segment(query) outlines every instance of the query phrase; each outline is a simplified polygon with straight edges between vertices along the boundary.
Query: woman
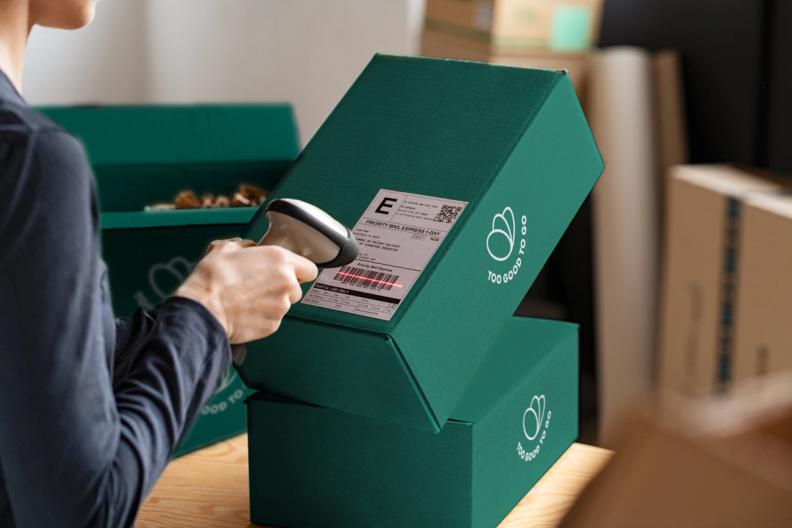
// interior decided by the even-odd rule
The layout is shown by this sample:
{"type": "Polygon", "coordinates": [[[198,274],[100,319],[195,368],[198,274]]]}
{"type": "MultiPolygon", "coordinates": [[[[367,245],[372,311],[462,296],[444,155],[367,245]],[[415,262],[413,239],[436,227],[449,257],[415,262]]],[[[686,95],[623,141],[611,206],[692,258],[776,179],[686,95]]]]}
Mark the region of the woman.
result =
{"type": "Polygon", "coordinates": [[[189,278],[155,313],[138,312],[128,321],[114,321],[110,307],[105,268],[99,256],[97,212],[89,167],[81,144],[31,109],[19,94],[26,41],[33,25],[76,29],[91,22],[95,0],[0,0],[0,267],[0,526],[132,526],[139,506],[166,465],[171,454],[229,364],[230,345],[265,337],[275,331],[289,307],[301,297],[300,282],[313,280],[318,270],[310,261],[276,247],[256,247],[247,240],[215,242],[189,278]]]}

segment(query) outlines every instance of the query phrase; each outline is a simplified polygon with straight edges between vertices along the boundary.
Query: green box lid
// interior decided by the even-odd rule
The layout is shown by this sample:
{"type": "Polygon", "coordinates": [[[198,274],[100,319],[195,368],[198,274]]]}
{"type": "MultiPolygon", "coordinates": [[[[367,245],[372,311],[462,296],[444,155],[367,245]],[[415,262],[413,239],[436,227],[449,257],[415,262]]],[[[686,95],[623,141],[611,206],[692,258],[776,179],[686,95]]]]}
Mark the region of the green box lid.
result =
{"type": "MultiPolygon", "coordinates": [[[[211,240],[239,235],[256,211],[256,207],[167,211],[142,211],[145,204],[171,200],[180,190],[191,189],[197,192],[230,193],[241,183],[252,183],[272,190],[299,152],[294,118],[289,105],[259,105],[97,106],[51,107],[42,110],[55,122],[82,140],[92,163],[98,184],[101,209],[102,253],[107,264],[114,311],[117,316],[129,316],[139,308],[154,309],[187,277],[211,240]]],[[[242,400],[247,391],[233,371],[224,377],[175,451],[175,455],[180,455],[245,431],[245,412],[242,400]]]]}
{"type": "MultiPolygon", "coordinates": [[[[286,104],[205,104],[201,105],[160,105],[150,106],[128,105],[42,107],[41,111],[84,143],[96,177],[101,212],[114,214],[103,222],[104,226],[149,227],[161,221],[166,225],[209,224],[238,221],[241,213],[221,214],[203,212],[175,217],[166,214],[150,215],[141,212],[145,205],[169,201],[181,190],[191,189],[196,192],[231,193],[241,181],[269,188],[273,188],[299,152],[297,132],[291,106],[286,104]]],[[[242,223],[246,223],[251,213],[247,212],[242,223]]]]}
{"type": "MultiPolygon", "coordinates": [[[[566,72],[505,67],[471,62],[375,55],[286,175],[272,197],[292,197],[313,203],[353,227],[383,189],[468,203],[388,320],[302,303],[293,306],[276,335],[248,346],[247,358],[237,369],[250,388],[267,389],[304,401],[418,427],[439,430],[458,403],[472,375],[505,322],[511,316],[602,171],[604,166],[566,72]]],[[[246,234],[255,240],[267,230],[266,216],[260,211],[253,219],[246,234]]]]}

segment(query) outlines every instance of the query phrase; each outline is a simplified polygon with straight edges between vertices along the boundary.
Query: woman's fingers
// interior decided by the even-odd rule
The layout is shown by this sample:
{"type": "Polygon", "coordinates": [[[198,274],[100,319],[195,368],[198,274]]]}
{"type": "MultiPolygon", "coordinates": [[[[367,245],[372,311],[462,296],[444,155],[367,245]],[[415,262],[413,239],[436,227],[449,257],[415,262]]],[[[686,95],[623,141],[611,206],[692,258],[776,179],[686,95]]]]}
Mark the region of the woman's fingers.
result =
{"type": "Polygon", "coordinates": [[[306,258],[290,252],[291,263],[294,269],[297,280],[301,283],[304,282],[308,282],[317,278],[318,270],[316,264],[306,258]]]}
{"type": "Polygon", "coordinates": [[[210,243],[206,250],[206,254],[215,250],[234,250],[257,245],[252,240],[242,239],[238,237],[230,238],[231,239],[216,240],[210,243]]]}
{"type": "Polygon", "coordinates": [[[176,294],[193,299],[203,304],[220,322],[226,330],[230,340],[235,343],[258,339],[269,335],[276,330],[292,305],[302,298],[301,282],[314,280],[318,272],[316,265],[307,259],[278,246],[257,246],[253,241],[238,239],[212,241],[208,249],[209,255],[201,260],[176,294]],[[239,251],[247,247],[248,251],[239,251]]]}
{"type": "Polygon", "coordinates": [[[299,283],[295,282],[292,287],[289,295],[289,299],[291,304],[296,304],[302,297],[302,290],[299,283]]]}

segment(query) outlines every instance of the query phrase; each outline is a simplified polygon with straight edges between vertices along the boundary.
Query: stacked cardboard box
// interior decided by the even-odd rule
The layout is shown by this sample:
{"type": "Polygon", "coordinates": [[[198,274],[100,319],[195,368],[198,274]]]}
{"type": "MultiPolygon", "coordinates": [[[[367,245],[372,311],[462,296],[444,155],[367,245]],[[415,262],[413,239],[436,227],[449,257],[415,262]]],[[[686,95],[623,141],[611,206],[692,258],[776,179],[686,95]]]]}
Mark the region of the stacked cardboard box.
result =
{"type": "Polygon", "coordinates": [[[581,51],[590,48],[597,39],[602,1],[598,0],[428,0],[426,6],[426,24],[429,29],[458,34],[489,43],[501,50],[534,48],[564,51],[581,51]]]}
{"type": "Polygon", "coordinates": [[[420,51],[424,56],[472,60],[512,66],[568,70],[579,96],[583,95],[587,67],[587,52],[597,40],[601,6],[601,0],[427,0],[426,18],[420,51]]]}
{"type": "MultiPolygon", "coordinates": [[[[379,56],[371,61],[300,156],[272,196],[310,201],[353,228],[362,250],[357,260],[345,268],[325,269],[271,337],[250,345],[238,370],[246,385],[259,392],[248,401],[252,522],[290,526],[491,526],[501,520],[577,435],[577,331],[568,323],[513,319],[512,314],[602,170],[602,162],[568,76],[563,72],[502,67],[470,62],[379,56]]],[[[265,214],[253,218],[246,236],[258,238],[268,229],[265,214]]]]}
{"type": "MultiPolygon", "coordinates": [[[[230,194],[243,181],[269,190],[274,187],[298,153],[296,127],[291,108],[287,105],[190,105],[186,106],[96,106],[43,108],[44,113],[84,142],[97,182],[103,257],[108,266],[114,311],[117,317],[130,316],[137,308],[154,309],[185,279],[211,240],[238,236],[256,211],[255,207],[166,211],[143,211],[146,205],[170,200],[180,191],[191,189],[199,194],[206,192],[230,194]]],[[[199,417],[176,451],[179,455],[243,432],[246,426],[244,400],[248,392],[233,370],[229,370],[219,385],[213,398],[201,409],[199,417]]]]}
{"type": "Polygon", "coordinates": [[[792,367],[792,335],[788,321],[792,285],[790,241],[792,237],[792,201],[783,195],[783,187],[773,175],[727,166],[679,166],[673,170],[669,189],[660,333],[660,354],[659,377],[661,387],[692,396],[702,396],[726,392],[733,383],[750,377],[792,367]]]}
{"type": "Polygon", "coordinates": [[[489,42],[468,38],[452,33],[427,28],[423,31],[421,47],[423,55],[433,57],[470,60],[510,66],[567,70],[578,94],[583,95],[588,65],[588,55],[583,52],[577,52],[555,53],[540,49],[514,50],[500,50],[489,42]]]}

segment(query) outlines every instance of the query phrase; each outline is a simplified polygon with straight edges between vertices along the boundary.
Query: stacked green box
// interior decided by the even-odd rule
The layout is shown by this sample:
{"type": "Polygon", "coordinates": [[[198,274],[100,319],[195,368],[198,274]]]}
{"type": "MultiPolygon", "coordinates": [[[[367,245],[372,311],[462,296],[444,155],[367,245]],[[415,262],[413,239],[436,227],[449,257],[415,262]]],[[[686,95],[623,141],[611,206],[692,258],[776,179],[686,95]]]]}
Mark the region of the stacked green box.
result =
{"type": "MultiPolygon", "coordinates": [[[[180,190],[191,189],[198,193],[232,193],[239,183],[250,183],[269,189],[273,189],[299,152],[295,122],[289,105],[197,105],[193,106],[145,106],[51,107],[42,109],[49,117],[82,140],[86,147],[97,181],[103,254],[108,267],[115,314],[120,317],[129,315],[138,308],[154,308],[185,278],[212,240],[240,235],[255,212],[255,208],[167,211],[142,211],[145,205],[171,201],[180,190]]],[[[182,454],[244,431],[246,426],[243,401],[248,392],[233,370],[229,371],[175,454],[182,454]]]]}
{"type": "MultiPolygon", "coordinates": [[[[315,204],[354,229],[362,251],[350,266],[323,271],[272,337],[248,345],[247,355],[237,369],[247,386],[261,392],[248,400],[252,522],[281,525],[490,526],[503,517],[576,436],[576,329],[561,323],[512,320],[512,314],[603,169],[603,164],[566,72],[513,68],[457,61],[375,56],[298,158],[272,197],[295,197],[315,204]],[[533,432],[522,428],[525,415],[542,415],[533,432]]],[[[250,238],[260,237],[267,228],[266,216],[260,210],[246,231],[250,238]]]]}
{"type": "MultiPolygon", "coordinates": [[[[296,161],[272,197],[293,197],[315,204],[351,227],[362,217],[382,218],[387,226],[372,234],[369,223],[354,232],[362,244],[362,256],[352,266],[392,276],[416,276],[410,288],[393,289],[365,308],[348,308],[366,288],[349,288],[334,277],[338,270],[325,270],[300,303],[292,307],[276,335],[248,346],[247,360],[237,369],[247,385],[331,408],[439,432],[497,335],[511,316],[602,171],[602,161],[566,72],[514,68],[461,61],[375,56],[296,161]],[[407,240],[388,226],[413,222],[407,217],[416,207],[440,214],[439,221],[421,220],[414,223],[435,226],[438,234],[418,234],[407,240]],[[412,250],[423,258],[412,265],[363,262],[388,252],[408,261],[412,250]],[[389,301],[396,311],[371,315],[389,301]],[[455,220],[442,216],[445,204],[454,209],[455,220]],[[334,295],[342,285],[351,293],[334,295]],[[371,248],[381,242],[389,252],[371,248]]],[[[257,214],[247,232],[255,240],[266,231],[266,216],[257,214]]]]}
{"type": "Polygon", "coordinates": [[[477,372],[459,404],[440,433],[396,426],[387,422],[305,404],[266,393],[257,393],[248,400],[251,520],[257,524],[292,527],[331,526],[358,527],[494,527],[504,517],[576,438],[578,418],[577,395],[578,369],[577,326],[567,323],[515,318],[508,323],[477,372]]]}

